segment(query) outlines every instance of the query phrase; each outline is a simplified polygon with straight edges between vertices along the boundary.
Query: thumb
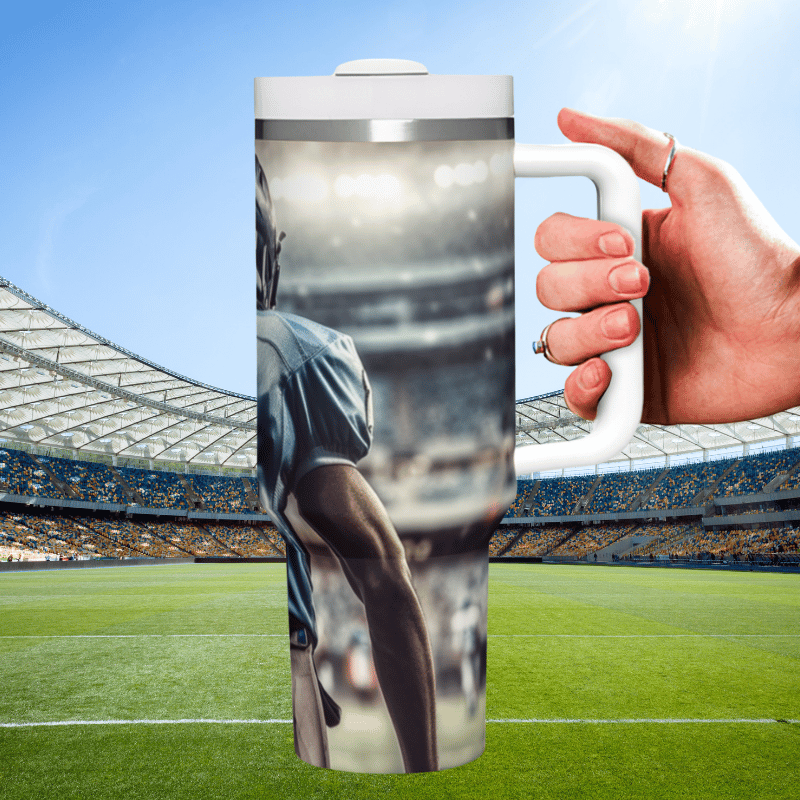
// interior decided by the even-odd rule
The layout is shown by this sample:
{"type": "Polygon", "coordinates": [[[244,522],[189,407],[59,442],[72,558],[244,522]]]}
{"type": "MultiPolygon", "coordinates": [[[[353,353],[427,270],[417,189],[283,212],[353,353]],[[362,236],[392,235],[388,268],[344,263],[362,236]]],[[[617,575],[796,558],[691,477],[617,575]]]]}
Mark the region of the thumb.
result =
{"type": "Polygon", "coordinates": [[[566,137],[574,142],[590,143],[603,145],[615,151],[628,161],[637,176],[656,186],[661,187],[663,173],[673,142],[663,133],[629,120],[598,117],[564,107],[558,115],[558,125],[566,137]]]}

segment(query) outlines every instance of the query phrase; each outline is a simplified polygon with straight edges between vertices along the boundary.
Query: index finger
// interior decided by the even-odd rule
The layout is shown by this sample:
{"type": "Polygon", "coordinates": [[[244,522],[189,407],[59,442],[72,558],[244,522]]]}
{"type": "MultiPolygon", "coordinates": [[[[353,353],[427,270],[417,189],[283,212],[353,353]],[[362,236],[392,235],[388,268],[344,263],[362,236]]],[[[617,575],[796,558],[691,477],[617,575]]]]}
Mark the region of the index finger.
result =
{"type": "MultiPolygon", "coordinates": [[[[661,187],[664,169],[673,143],[666,134],[633,121],[624,119],[598,117],[571,109],[565,108],[559,112],[558,119],[559,128],[571,141],[598,144],[605,146],[615,151],[628,161],[637,176],[656,186],[661,187]]],[[[677,157],[670,171],[670,175],[676,169],[677,157]]]]}

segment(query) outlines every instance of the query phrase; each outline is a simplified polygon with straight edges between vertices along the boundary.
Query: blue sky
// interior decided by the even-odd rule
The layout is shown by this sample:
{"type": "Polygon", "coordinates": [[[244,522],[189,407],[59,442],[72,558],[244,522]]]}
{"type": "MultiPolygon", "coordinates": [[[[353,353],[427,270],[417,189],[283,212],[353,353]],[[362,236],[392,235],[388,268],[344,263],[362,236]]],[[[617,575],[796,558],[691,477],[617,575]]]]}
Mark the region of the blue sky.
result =
{"type": "MultiPolygon", "coordinates": [[[[66,315],[123,346],[170,369],[221,388],[251,394],[255,391],[253,288],[253,77],[330,74],[343,61],[368,57],[398,57],[421,61],[434,73],[514,75],[517,141],[555,144],[563,140],[554,120],[562,105],[632,119],[675,134],[681,142],[732,162],[791,236],[800,241],[800,62],[797,58],[800,6],[793,0],[617,0],[509,2],[312,2],[293,6],[268,2],[148,2],[33,3],[5,11],[0,38],[0,274],[66,315]]],[[[561,388],[566,372],[531,356],[529,343],[556,314],[534,308],[534,277],[541,264],[532,247],[535,225],[555,210],[592,215],[594,191],[585,179],[517,181],[517,300],[519,308],[517,398],[561,388]]],[[[643,186],[644,205],[664,206],[664,194],[643,186]]]]}

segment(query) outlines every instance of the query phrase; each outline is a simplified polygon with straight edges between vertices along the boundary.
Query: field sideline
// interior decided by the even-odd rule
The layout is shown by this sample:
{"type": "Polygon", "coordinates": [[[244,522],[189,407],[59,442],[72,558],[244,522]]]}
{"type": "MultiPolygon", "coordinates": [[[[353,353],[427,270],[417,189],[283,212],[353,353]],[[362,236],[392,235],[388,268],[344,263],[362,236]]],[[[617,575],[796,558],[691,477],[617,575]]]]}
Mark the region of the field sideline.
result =
{"type": "Polygon", "coordinates": [[[573,566],[491,564],[486,754],[470,765],[430,775],[368,776],[319,770],[301,763],[293,753],[286,625],[285,570],[282,564],[165,566],[8,573],[0,575],[0,781],[5,799],[27,798],[403,798],[795,798],[800,784],[800,583],[795,575],[573,566]]]}

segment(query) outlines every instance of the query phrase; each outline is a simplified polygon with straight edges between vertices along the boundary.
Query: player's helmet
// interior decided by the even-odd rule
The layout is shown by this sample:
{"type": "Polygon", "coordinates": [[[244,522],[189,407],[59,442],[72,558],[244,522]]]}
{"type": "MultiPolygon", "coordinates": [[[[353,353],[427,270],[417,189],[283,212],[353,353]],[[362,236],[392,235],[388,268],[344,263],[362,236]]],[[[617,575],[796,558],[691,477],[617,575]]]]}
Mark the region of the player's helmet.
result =
{"type": "Polygon", "coordinates": [[[278,234],[274,213],[266,177],[257,156],[255,160],[256,178],[256,253],[257,275],[257,310],[270,310],[276,307],[278,278],[280,269],[278,259],[285,233],[278,234]]]}

